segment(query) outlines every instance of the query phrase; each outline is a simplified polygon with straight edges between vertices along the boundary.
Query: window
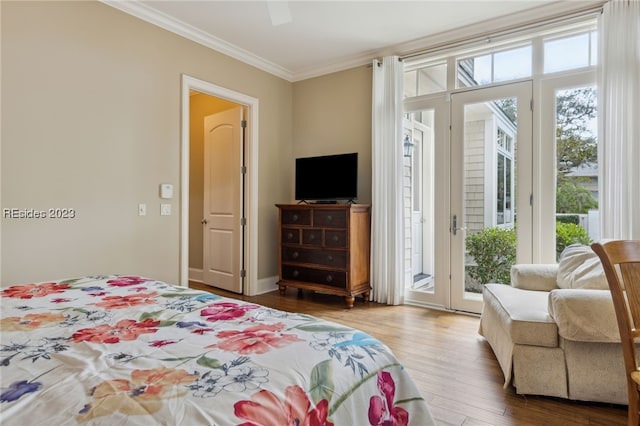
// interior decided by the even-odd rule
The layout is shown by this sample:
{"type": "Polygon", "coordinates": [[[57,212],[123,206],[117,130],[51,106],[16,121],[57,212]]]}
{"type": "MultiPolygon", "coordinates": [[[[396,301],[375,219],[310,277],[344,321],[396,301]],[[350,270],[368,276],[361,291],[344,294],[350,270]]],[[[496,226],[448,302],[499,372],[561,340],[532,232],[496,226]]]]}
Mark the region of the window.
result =
{"type": "Polygon", "coordinates": [[[409,69],[405,68],[404,85],[404,98],[409,97],[420,96],[435,93],[442,92],[446,90],[447,67],[446,63],[435,63],[437,64],[421,65],[417,68],[409,69]]]}
{"type": "Polygon", "coordinates": [[[476,56],[458,60],[458,86],[462,87],[475,86],[524,78],[532,76],[532,49],[531,45],[527,45],[510,49],[476,56]]]}
{"type": "Polygon", "coordinates": [[[594,31],[558,38],[549,39],[544,41],[544,74],[574,69],[582,68],[596,65],[597,59],[597,45],[596,41],[597,33],[594,31]]]}
{"type": "Polygon", "coordinates": [[[512,195],[514,183],[512,179],[513,173],[512,167],[513,161],[513,138],[505,132],[502,128],[498,128],[497,133],[497,137],[496,182],[496,225],[513,225],[512,195]]]}
{"type": "MultiPolygon", "coordinates": [[[[465,46],[431,55],[425,54],[404,59],[405,73],[405,104],[410,112],[423,103],[444,96],[448,99],[458,92],[466,93],[469,89],[521,80],[529,80],[542,90],[533,92],[531,102],[534,119],[540,123],[540,132],[534,132],[532,162],[525,167],[531,168],[531,179],[539,184],[526,197],[531,200],[533,239],[530,243],[532,262],[549,263],[555,261],[557,251],[565,244],[577,243],[572,232],[564,232],[576,222],[587,234],[586,242],[598,239],[597,159],[593,154],[596,146],[595,93],[597,50],[596,13],[579,22],[573,21],[566,26],[553,24],[536,30],[488,41],[480,39],[465,46]],[[580,110],[570,109],[573,105],[584,109],[580,110]]],[[[519,141],[512,129],[515,109],[508,99],[499,99],[486,106],[492,113],[493,125],[485,125],[484,166],[488,172],[483,192],[487,200],[483,226],[516,228],[516,190],[520,184],[516,178],[516,159],[519,141]]],[[[451,227],[451,223],[437,222],[434,228],[451,227]]],[[[451,160],[443,156],[432,160],[437,164],[451,160]]],[[[443,220],[451,220],[447,213],[442,214],[443,220]]],[[[434,139],[435,147],[442,141],[434,139]]]]}

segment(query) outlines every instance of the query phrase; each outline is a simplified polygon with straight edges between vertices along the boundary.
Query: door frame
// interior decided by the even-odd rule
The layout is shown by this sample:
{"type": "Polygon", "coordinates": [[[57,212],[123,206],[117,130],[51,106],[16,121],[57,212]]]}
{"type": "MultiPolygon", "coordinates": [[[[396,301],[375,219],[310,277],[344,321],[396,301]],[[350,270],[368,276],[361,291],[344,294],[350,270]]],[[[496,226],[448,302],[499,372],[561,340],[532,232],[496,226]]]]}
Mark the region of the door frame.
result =
{"type": "Polygon", "coordinates": [[[257,277],[258,195],[258,135],[259,99],[186,75],[182,74],[181,98],[182,98],[180,155],[181,159],[180,188],[180,250],[179,257],[180,271],[179,284],[188,288],[189,276],[189,181],[190,159],[190,135],[189,128],[190,108],[189,97],[192,90],[233,102],[246,107],[247,113],[245,118],[247,122],[245,133],[245,163],[247,170],[245,176],[245,190],[243,199],[247,221],[245,231],[244,251],[246,272],[246,285],[243,290],[244,295],[254,295],[257,291],[257,277]]]}

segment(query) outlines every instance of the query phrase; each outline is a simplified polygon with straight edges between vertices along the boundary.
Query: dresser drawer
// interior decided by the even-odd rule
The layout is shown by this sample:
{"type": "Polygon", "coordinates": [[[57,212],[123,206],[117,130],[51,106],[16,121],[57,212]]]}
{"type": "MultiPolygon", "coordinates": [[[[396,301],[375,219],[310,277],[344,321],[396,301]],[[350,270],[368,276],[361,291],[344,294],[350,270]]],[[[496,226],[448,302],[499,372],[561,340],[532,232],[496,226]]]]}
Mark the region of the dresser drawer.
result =
{"type": "Polygon", "coordinates": [[[300,244],[301,240],[300,239],[300,230],[295,228],[282,228],[281,233],[281,239],[282,243],[289,244],[300,244]]]}
{"type": "Polygon", "coordinates": [[[307,209],[281,209],[281,223],[284,225],[304,225],[308,226],[311,225],[311,210],[307,209]]]}
{"type": "Polygon", "coordinates": [[[316,246],[320,247],[323,242],[323,233],[321,229],[302,229],[302,244],[316,246]]]}
{"type": "Polygon", "coordinates": [[[336,250],[328,250],[308,249],[297,247],[283,247],[282,252],[282,261],[289,263],[293,262],[300,263],[313,264],[338,268],[346,268],[347,264],[347,255],[346,251],[336,250]]]}
{"type": "Polygon", "coordinates": [[[314,216],[313,225],[317,227],[336,228],[347,228],[347,211],[343,210],[317,209],[319,210],[314,210],[314,216]]]}
{"type": "Polygon", "coordinates": [[[325,235],[324,246],[332,248],[345,248],[348,246],[347,241],[347,234],[346,230],[326,230],[325,235]]]}
{"type": "Polygon", "coordinates": [[[290,265],[282,265],[282,278],[285,280],[290,280],[299,281],[322,284],[333,287],[346,288],[346,272],[342,271],[323,270],[308,268],[298,267],[290,265]]]}

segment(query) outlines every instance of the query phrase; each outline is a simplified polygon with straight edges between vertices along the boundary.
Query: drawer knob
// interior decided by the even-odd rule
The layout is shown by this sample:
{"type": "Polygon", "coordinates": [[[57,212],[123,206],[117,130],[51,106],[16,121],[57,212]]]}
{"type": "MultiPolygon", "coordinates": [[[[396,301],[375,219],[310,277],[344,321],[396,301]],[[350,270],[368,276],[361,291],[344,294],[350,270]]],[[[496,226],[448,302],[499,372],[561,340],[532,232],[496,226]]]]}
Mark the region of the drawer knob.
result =
{"type": "Polygon", "coordinates": [[[295,259],[297,259],[299,256],[299,252],[296,251],[292,253],[292,257],[295,259]]]}
{"type": "Polygon", "coordinates": [[[315,235],[314,234],[310,234],[309,238],[312,242],[315,238],[315,235]]]}
{"type": "Polygon", "coordinates": [[[299,276],[299,272],[298,270],[294,270],[292,273],[293,278],[294,277],[298,277],[299,276]]]}
{"type": "Polygon", "coordinates": [[[333,280],[332,274],[331,276],[330,274],[326,276],[326,281],[327,283],[331,283],[333,280]]]}
{"type": "Polygon", "coordinates": [[[333,241],[336,242],[340,241],[339,240],[339,237],[336,235],[333,236],[333,241]]]}
{"type": "Polygon", "coordinates": [[[333,261],[333,259],[334,259],[332,255],[328,255],[327,259],[329,260],[327,261],[333,261]]]}
{"type": "Polygon", "coordinates": [[[293,233],[290,232],[286,234],[288,235],[286,236],[288,240],[292,240],[293,238],[293,233]]]}
{"type": "Polygon", "coordinates": [[[298,221],[299,217],[298,214],[293,214],[292,219],[294,222],[298,221]]]}
{"type": "Polygon", "coordinates": [[[330,223],[333,219],[332,215],[328,215],[327,218],[327,219],[330,223]]]}

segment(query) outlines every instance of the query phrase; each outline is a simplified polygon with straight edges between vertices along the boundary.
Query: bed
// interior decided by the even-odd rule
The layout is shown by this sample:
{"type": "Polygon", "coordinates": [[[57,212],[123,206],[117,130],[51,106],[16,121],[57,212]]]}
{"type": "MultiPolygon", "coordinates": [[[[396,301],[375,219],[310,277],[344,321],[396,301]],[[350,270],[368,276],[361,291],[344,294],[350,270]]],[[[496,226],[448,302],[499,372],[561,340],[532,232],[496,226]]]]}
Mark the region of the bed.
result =
{"type": "Polygon", "coordinates": [[[403,366],[383,343],[358,330],[300,313],[291,313],[137,276],[111,275],[7,286],[2,287],[0,376],[1,386],[0,421],[1,425],[156,425],[337,425],[429,425],[433,422],[426,403],[403,366]]]}

